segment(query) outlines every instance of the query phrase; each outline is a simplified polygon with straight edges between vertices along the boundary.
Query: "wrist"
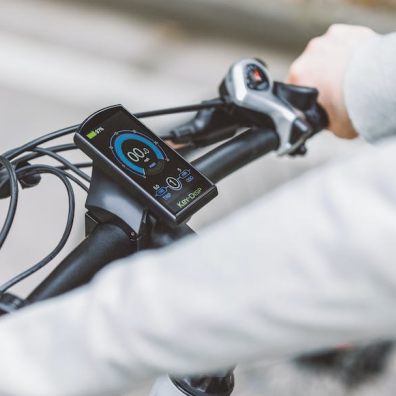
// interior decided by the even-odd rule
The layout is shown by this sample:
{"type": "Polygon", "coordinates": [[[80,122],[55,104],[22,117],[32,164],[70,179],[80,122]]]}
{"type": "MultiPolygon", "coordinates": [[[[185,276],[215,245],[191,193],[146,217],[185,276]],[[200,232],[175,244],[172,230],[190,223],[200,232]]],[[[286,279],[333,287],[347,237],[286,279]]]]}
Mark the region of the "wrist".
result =
{"type": "Polygon", "coordinates": [[[381,40],[384,37],[376,33],[374,36],[360,43],[352,53],[347,66],[342,89],[346,112],[352,127],[357,133],[368,141],[374,141],[386,134],[381,125],[379,117],[373,117],[374,112],[381,113],[380,104],[381,87],[377,85],[379,78],[381,78],[379,67],[380,60],[376,58],[376,54],[380,55],[381,51],[379,49],[381,40]],[[374,119],[379,121],[375,123],[374,119]]]}

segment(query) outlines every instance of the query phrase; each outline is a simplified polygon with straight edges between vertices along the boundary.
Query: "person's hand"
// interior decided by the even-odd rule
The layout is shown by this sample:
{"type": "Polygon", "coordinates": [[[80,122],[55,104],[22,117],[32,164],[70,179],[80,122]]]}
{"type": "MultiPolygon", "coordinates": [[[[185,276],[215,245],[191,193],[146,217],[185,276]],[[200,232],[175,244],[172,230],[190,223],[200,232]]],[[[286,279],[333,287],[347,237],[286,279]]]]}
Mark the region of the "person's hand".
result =
{"type": "Polygon", "coordinates": [[[299,85],[316,87],[320,92],[319,101],[329,115],[330,124],[329,129],[336,135],[343,138],[355,138],[357,134],[348,115],[344,100],[343,89],[343,83],[349,61],[353,52],[360,44],[376,35],[375,32],[368,28],[360,26],[339,25],[332,25],[324,35],[311,40],[300,57],[296,59],[290,68],[287,82],[292,84],[299,85]]]}

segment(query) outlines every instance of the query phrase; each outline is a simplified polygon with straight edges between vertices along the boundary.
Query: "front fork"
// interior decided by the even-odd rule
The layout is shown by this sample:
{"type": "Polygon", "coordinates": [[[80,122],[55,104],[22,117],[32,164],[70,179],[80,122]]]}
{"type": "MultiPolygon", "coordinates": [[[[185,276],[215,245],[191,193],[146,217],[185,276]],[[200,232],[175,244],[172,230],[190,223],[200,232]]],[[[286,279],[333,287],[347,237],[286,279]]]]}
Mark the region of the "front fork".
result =
{"type": "Polygon", "coordinates": [[[233,370],[230,371],[224,372],[216,376],[186,377],[187,378],[178,379],[167,377],[162,377],[157,380],[149,396],[230,396],[234,388],[234,377],[233,370]]]}

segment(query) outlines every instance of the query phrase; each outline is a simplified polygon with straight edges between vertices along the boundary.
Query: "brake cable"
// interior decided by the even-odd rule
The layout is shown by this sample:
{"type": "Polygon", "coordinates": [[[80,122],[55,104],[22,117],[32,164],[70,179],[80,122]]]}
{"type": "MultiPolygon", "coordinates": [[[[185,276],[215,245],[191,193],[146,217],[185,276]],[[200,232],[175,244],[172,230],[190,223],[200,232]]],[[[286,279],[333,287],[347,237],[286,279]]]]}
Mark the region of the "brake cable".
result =
{"type": "Polygon", "coordinates": [[[50,173],[56,176],[62,181],[66,188],[68,196],[69,205],[67,221],[62,237],[54,249],[46,256],[35,265],[24,271],[19,274],[0,286],[0,293],[3,293],[16,284],[20,282],[28,277],[42,268],[56,257],[64,247],[70,235],[74,221],[75,205],[75,198],[71,184],[66,175],[61,171],[51,166],[41,165],[31,165],[28,170],[37,173],[50,173]]]}

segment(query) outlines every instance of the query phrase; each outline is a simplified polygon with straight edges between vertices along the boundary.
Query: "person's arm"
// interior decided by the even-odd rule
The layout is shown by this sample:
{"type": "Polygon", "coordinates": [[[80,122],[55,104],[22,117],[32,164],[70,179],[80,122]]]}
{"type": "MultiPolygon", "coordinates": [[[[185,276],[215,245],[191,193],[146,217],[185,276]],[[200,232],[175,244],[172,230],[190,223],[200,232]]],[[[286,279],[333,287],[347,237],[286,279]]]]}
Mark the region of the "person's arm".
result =
{"type": "Polygon", "coordinates": [[[330,122],[330,129],[338,136],[346,138],[354,138],[358,133],[369,141],[373,141],[396,133],[396,68],[396,33],[382,36],[365,27],[344,25],[333,25],[324,36],[313,38],[302,54],[292,65],[289,72],[288,81],[298,85],[314,86],[319,89],[320,95],[319,100],[329,114],[330,122]]]}
{"type": "Polygon", "coordinates": [[[368,141],[373,141],[396,134],[396,33],[383,36],[377,36],[358,47],[352,56],[344,82],[344,93],[346,106],[350,117],[356,130],[368,141]]]}
{"type": "Polygon", "coordinates": [[[261,358],[281,358],[343,344],[395,336],[396,270],[396,180],[394,176],[396,165],[396,141],[385,146],[370,147],[356,158],[309,174],[302,179],[291,183],[196,237],[185,240],[167,249],[146,253],[117,262],[99,274],[90,285],[70,294],[24,310],[0,321],[0,395],[44,396],[117,394],[160,374],[202,373],[261,358]]]}

